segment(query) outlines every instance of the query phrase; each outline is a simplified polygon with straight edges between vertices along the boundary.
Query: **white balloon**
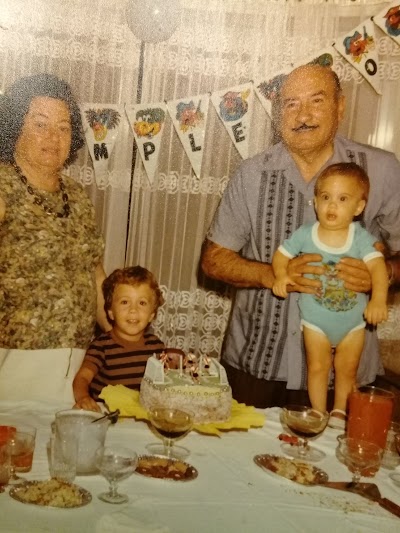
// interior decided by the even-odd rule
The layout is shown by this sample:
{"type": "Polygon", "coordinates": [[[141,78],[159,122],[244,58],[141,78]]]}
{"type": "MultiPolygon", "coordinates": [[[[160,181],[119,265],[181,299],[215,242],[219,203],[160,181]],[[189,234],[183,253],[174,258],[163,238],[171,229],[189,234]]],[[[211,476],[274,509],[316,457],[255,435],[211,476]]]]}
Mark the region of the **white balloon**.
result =
{"type": "Polygon", "coordinates": [[[170,38],[177,28],[180,22],[180,0],[129,0],[126,14],[128,26],[137,38],[147,43],[164,41],[170,38]]]}

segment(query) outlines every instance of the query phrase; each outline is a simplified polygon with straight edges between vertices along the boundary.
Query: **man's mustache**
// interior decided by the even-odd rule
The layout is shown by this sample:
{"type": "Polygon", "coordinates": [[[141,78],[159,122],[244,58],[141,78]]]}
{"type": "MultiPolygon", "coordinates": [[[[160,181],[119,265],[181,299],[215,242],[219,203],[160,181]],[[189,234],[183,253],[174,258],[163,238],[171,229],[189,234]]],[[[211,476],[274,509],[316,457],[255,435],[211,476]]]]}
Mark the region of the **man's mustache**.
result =
{"type": "Polygon", "coordinates": [[[297,132],[300,131],[308,130],[312,130],[317,128],[317,126],[312,126],[308,125],[305,123],[302,124],[296,128],[293,128],[293,131],[297,132]]]}

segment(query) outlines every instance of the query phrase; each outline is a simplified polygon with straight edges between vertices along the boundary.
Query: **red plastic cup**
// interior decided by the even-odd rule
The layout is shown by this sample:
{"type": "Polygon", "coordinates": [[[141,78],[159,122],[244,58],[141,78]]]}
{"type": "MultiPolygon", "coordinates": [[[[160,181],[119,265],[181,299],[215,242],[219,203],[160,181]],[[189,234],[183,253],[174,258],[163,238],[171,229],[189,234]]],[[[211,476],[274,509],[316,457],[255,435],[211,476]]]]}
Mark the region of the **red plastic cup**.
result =
{"type": "Polygon", "coordinates": [[[352,392],[349,397],[349,415],[347,427],[347,436],[353,438],[377,444],[380,448],[385,449],[388,432],[391,424],[394,401],[394,393],[375,387],[361,387],[356,391],[352,392]]]}

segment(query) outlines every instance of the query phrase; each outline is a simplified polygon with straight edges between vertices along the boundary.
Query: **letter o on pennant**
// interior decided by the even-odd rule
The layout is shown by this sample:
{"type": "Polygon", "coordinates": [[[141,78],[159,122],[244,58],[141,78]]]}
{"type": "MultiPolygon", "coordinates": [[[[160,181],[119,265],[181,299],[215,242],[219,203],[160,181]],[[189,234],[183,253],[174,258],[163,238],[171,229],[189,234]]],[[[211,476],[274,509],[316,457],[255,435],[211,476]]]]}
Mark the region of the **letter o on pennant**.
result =
{"type": "Polygon", "coordinates": [[[373,76],[377,73],[378,68],[376,63],[374,60],[370,59],[368,59],[365,63],[365,69],[368,75],[373,76]]]}

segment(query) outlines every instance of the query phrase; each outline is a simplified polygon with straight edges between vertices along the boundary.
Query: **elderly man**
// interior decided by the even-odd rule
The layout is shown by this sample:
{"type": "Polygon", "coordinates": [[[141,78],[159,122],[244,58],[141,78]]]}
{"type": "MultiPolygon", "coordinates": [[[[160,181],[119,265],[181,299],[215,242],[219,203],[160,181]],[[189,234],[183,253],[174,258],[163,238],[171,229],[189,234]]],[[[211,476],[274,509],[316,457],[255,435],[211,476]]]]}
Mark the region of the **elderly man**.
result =
{"type": "MultiPolygon", "coordinates": [[[[279,124],[282,141],[258,155],[243,162],[228,184],[208,234],[201,261],[204,272],[209,276],[237,287],[221,360],[226,368],[235,399],[258,407],[281,406],[287,403],[308,403],[306,388],[306,368],[297,301],[297,292],[316,293],[321,282],[305,278],[304,274],[322,274],[322,268],[309,264],[322,258],[317,255],[304,255],[290,261],[290,275],[298,281],[285,301],[273,296],[271,289],[274,279],[271,263],[274,250],[303,223],[315,221],[313,202],[314,186],[318,174],[329,164],[346,161],[354,161],[364,168],[370,177],[371,193],[364,215],[365,227],[385,244],[390,252],[387,266],[390,283],[398,282],[400,269],[397,254],[400,249],[400,165],[394,155],[372,147],[359,144],[337,135],[338,126],[344,113],[345,103],[337,76],[330,68],[308,64],[292,71],[284,82],[279,95],[279,124]]],[[[367,293],[371,287],[370,276],[362,261],[346,257],[337,265],[338,275],[349,289],[367,293]]],[[[382,370],[375,331],[368,331],[358,373],[358,383],[363,384],[371,383],[382,370]]]]}

